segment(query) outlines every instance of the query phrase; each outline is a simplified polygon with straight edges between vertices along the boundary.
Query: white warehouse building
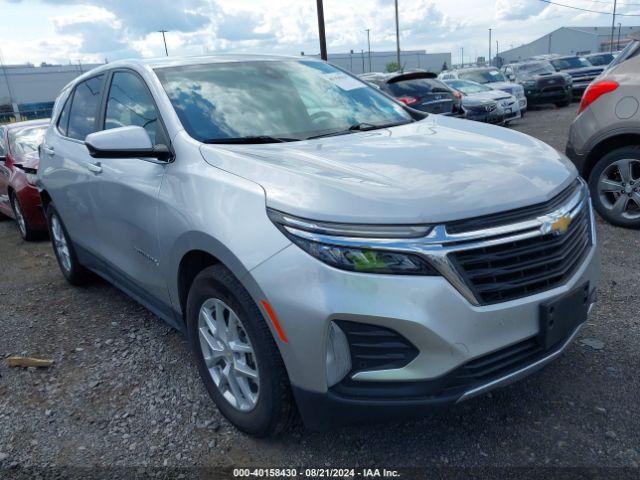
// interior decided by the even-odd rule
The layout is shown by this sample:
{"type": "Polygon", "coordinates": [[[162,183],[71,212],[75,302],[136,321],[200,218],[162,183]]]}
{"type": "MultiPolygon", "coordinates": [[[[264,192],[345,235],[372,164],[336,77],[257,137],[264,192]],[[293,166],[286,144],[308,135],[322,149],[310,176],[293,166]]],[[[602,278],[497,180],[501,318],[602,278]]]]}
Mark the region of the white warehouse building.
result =
{"type": "MultiPolygon", "coordinates": [[[[550,54],[573,55],[583,55],[611,50],[611,26],[601,26],[599,27],[562,27],[527,44],[508,50],[500,52],[497,56],[497,61],[500,66],[506,63],[510,63],[538,55],[550,54]]],[[[640,31],[640,26],[616,26],[613,38],[613,51],[621,49],[630,41],[629,36],[633,31],[640,31]]]]}
{"type": "MultiPolygon", "coordinates": [[[[329,62],[354,74],[358,74],[372,72],[384,72],[388,64],[393,63],[397,63],[397,55],[396,51],[385,51],[371,52],[370,57],[368,51],[359,51],[361,52],[339,53],[328,53],[328,60],[329,62]]],[[[424,50],[407,50],[401,52],[401,63],[404,70],[415,69],[420,69],[436,73],[441,72],[445,63],[448,69],[451,67],[451,53],[428,53],[424,50]]]]}
{"type": "Polygon", "coordinates": [[[63,87],[76,77],[99,65],[81,65],[77,64],[67,65],[54,65],[44,64],[37,66],[30,64],[22,65],[0,65],[0,123],[18,120],[24,120],[38,118],[45,118],[49,116],[55,99],[63,87]]]}

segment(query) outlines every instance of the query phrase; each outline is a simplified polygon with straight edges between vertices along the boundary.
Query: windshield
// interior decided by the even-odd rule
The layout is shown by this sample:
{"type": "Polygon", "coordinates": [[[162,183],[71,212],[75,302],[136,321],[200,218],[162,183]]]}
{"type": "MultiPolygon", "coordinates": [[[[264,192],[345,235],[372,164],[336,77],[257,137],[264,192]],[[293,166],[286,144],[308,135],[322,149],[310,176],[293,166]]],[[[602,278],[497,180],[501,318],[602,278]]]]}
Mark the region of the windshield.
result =
{"type": "Polygon", "coordinates": [[[413,122],[411,116],[398,104],[376,89],[326,63],[315,61],[284,60],[280,61],[256,61],[217,63],[156,69],[156,72],[186,131],[198,141],[214,143],[218,140],[258,137],[278,139],[297,140],[326,134],[349,131],[350,127],[364,123],[373,127],[413,122]]]}
{"type": "Polygon", "coordinates": [[[541,75],[555,73],[553,66],[547,62],[537,62],[533,63],[519,64],[513,67],[518,75],[541,75]]]}
{"type": "Polygon", "coordinates": [[[593,66],[586,58],[582,57],[568,57],[570,58],[555,59],[551,61],[552,65],[558,70],[564,70],[569,69],[589,67],[593,66]]]}
{"type": "Polygon", "coordinates": [[[462,80],[450,80],[445,82],[446,84],[459,91],[465,94],[469,94],[485,92],[493,90],[478,83],[462,80]]]}
{"type": "Polygon", "coordinates": [[[46,124],[38,126],[9,130],[9,145],[11,153],[16,154],[14,155],[26,154],[37,151],[40,144],[42,143],[47,128],[46,124]]]}
{"type": "Polygon", "coordinates": [[[463,79],[468,80],[482,84],[486,83],[501,82],[508,82],[504,76],[500,71],[496,70],[480,70],[478,71],[459,72],[459,77],[463,79]]]}
{"type": "Polygon", "coordinates": [[[588,60],[592,65],[597,66],[605,66],[609,64],[614,58],[614,55],[609,53],[604,53],[606,54],[593,55],[588,57],[588,60]]]}

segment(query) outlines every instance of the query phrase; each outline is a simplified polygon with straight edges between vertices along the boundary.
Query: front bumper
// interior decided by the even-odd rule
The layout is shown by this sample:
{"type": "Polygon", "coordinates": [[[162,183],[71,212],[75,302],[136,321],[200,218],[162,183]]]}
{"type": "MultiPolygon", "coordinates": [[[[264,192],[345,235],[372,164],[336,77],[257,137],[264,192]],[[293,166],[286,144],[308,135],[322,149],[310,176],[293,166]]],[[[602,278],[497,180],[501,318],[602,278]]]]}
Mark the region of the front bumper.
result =
{"type": "MultiPolygon", "coordinates": [[[[534,373],[560,356],[571,344],[577,336],[583,325],[579,325],[562,343],[530,359],[527,363],[516,366],[508,371],[503,371],[482,383],[477,384],[463,391],[452,391],[439,395],[385,399],[371,399],[343,396],[333,390],[321,393],[306,390],[293,386],[293,392],[300,412],[308,428],[315,430],[325,430],[331,427],[354,423],[386,420],[411,416],[420,416],[429,411],[454,405],[498,388],[509,385],[534,373]]],[[[442,380],[437,379],[434,383],[442,380]]]]}
{"type": "Polygon", "coordinates": [[[573,274],[561,286],[532,295],[489,305],[474,305],[444,277],[379,275],[354,273],[335,269],[315,259],[295,245],[289,246],[250,272],[256,284],[260,285],[262,298],[267,298],[275,311],[289,342],[278,344],[303,418],[310,427],[319,428],[331,420],[340,424],[339,410],[346,412],[345,420],[356,421],[360,418],[403,415],[421,412],[427,407],[452,404],[513,381],[532,372],[552,360],[568,346],[575,334],[556,349],[536,352],[524,362],[501,368],[499,376],[485,376],[456,389],[442,388],[441,382],[491,355],[502,355],[507,349],[519,348],[539,335],[540,305],[567,293],[584,284],[595,286],[599,275],[595,236],[590,249],[573,274]],[[347,377],[348,385],[343,381],[329,389],[326,370],[326,350],[329,327],[332,321],[354,322],[390,329],[411,342],[418,354],[403,366],[385,369],[361,371],[347,377]]]}
{"type": "Polygon", "coordinates": [[[582,95],[587,88],[593,81],[596,77],[592,77],[586,79],[574,80],[573,87],[573,93],[574,97],[578,97],[582,95]]]}
{"type": "Polygon", "coordinates": [[[464,118],[470,120],[497,125],[504,123],[505,119],[505,115],[503,111],[499,109],[496,109],[491,112],[487,112],[486,110],[482,109],[476,109],[466,108],[464,118]]]}
{"type": "Polygon", "coordinates": [[[527,100],[530,105],[534,105],[567,101],[568,100],[572,100],[573,96],[573,92],[572,87],[567,86],[560,90],[545,91],[534,88],[526,88],[526,94],[527,100]]]}
{"type": "Polygon", "coordinates": [[[524,97],[518,98],[518,101],[521,113],[522,112],[526,112],[528,105],[527,99],[526,96],[522,96],[524,97]]]}

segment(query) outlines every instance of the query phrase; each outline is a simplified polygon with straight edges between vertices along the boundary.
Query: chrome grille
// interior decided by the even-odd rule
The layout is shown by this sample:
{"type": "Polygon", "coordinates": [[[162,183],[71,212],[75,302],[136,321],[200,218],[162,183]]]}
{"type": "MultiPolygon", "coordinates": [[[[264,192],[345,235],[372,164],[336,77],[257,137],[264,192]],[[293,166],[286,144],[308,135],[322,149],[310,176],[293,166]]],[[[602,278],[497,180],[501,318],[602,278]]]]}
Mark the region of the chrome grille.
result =
{"type": "Polygon", "coordinates": [[[486,305],[507,301],[531,295],[557,287],[565,283],[582,263],[589,251],[591,244],[591,224],[588,203],[582,202],[580,209],[571,221],[566,233],[559,235],[552,233],[475,249],[461,251],[450,254],[450,260],[458,271],[471,291],[481,304],[486,305]]]}

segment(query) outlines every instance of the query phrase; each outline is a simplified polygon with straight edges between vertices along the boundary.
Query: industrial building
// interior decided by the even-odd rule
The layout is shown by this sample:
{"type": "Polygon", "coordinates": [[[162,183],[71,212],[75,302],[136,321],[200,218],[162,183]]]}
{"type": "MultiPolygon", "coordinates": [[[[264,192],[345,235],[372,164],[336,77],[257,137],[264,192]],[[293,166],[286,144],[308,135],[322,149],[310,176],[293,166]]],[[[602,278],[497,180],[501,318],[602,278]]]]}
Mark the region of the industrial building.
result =
{"type": "MultiPolygon", "coordinates": [[[[574,55],[582,55],[611,50],[612,44],[612,26],[601,26],[599,27],[562,27],[527,44],[501,52],[496,56],[496,61],[499,66],[538,55],[549,54],[574,55]]],[[[620,50],[630,41],[629,36],[633,31],[640,31],[640,26],[615,26],[613,38],[613,51],[620,50]]]]}
{"type": "Polygon", "coordinates": [[[43,64],[39,66],[27,64],[23,65],[0,65],[0,123],[38,118],[45,118],[49,116],[55,99],[62,88],[73,79],[85,72],[97,66],[91,64],[55,65],[43,64]]]}
{"type": "MultiPolygon", "coordinates": [[[[369,53],[361,50],[360,52],[340,53],[328,53],[328,61],[337,66],[353,73],[358,74],[372,72],[384,72],[388,64],[393,63],[397,63],[397,55],[396,51],[381,51],[369,53]]],[[[413,50],[409,51],[401,51],[401,62],[403,70],[412,69],[422,69],[436,73],[440,72],[445,64],[449,69],[451,66],[451,53],[428,53],[424,50],[413,50]]]]}

